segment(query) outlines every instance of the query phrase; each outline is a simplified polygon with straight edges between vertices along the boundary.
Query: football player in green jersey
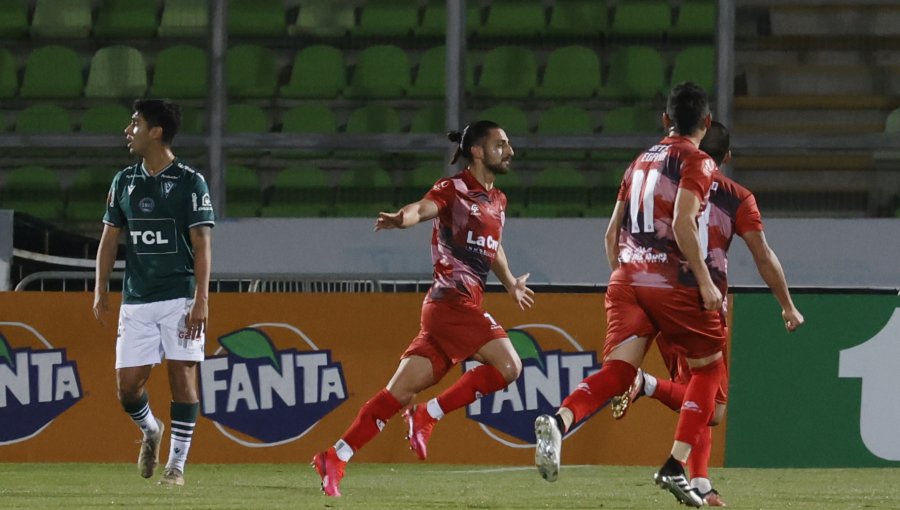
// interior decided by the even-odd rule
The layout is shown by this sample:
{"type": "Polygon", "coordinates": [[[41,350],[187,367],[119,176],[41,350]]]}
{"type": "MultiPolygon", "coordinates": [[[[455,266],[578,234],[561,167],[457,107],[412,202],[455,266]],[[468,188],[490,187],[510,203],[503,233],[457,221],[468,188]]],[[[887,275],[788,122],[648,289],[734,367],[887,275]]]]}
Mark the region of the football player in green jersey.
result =
{"type": "Polygon", "coordinates": [[[142,477],[150,478],[158,462],[160,445],[165,427],[152,413],[145,387],[152,368],[166,358],[171,393],[171,441],[169,458],[160,484],[183,485],[185,464],[199,409],[197,366],[203,359],[208,310],[208,292],[211,263],[211,232],[215,219],[207,185],[202,175],[172,154],[171,144],[180,124],[180,108],[168,100],[147,99],[135,101],[131,119],[125,130],[129,152],[142,160],[116,173],[107,197],[104,227],[97,256],[93,312],[102,325],[108,310],[107,283],[115,260],[119,238],[125,231],[126,265],[122,304],[119,313],[116,351],[117,395],[124,409],[144,433],[138,463],[142,477]]]}

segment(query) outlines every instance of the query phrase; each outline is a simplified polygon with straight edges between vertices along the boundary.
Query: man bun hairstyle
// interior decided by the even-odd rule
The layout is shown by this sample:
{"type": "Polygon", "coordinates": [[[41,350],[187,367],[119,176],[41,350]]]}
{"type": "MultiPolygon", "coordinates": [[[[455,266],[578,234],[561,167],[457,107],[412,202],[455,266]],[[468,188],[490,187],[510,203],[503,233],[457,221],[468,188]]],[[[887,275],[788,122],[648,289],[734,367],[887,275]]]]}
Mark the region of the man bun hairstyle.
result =
{"type": "Polygon", "coordinates": [[[706,152],[715,162],[717,166],[720,166],[730,149],[730,134],[728,129],[721,123],[717,121],[712,121],[710,126],[707,131],[699,146],[700,150],[706,152]]]}
{"type": "Polygon", "coordinates": [[[668,97],[666,111],[675,132],[680,135],[690,135],[700,128],[703,120],[709,113],[709,99],[703,88],[692,82],[683,82],[673,87],[668,97]]]}
{"type": "Polygon", "coordinates": [[[460,156],[464,157],[471,162],[472,158],[471,150],[472,146],[476,145],[489,134],[490,130],[500,128],[499,124],[489,120],[481,120],[469,125],[468,125],[461,131],[451,131],[447,133],[448,139],[457,145],[457,150],[449,164],[454,164],[458,161],[460,156]]]}
{"type": "Polygon", "coordinates": [[[181,125],[181,111],[179,105],[167,99],[137,99],[133,105],[133,111],[138,113],[147,123],[150,128],[157,127],[161,127],[163,132],[161,141],[165,144],[170,146],[181,125]]]}

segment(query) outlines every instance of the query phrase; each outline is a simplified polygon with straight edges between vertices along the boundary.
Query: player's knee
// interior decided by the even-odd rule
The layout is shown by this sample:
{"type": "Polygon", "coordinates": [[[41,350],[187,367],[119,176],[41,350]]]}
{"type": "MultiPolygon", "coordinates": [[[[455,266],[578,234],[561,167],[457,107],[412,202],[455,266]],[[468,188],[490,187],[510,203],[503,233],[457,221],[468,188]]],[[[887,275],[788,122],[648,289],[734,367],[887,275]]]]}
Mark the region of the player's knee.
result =
{"type": "Polygon", "coordinates": [[[130,388],[125,388],[121,387],[117,389],[117,397],[120,402],[123,406],[130,406],[135,405],[140,402],[142,393],[142,389],[130,388]]]}
{"type": "Polygon", "coordinates": [[[510,360],[502,366],[498,368],[507,383],[509,384],[515,381],[521,373],[522,369],[522,364],[520,359],[516,357],[510,360]]]}

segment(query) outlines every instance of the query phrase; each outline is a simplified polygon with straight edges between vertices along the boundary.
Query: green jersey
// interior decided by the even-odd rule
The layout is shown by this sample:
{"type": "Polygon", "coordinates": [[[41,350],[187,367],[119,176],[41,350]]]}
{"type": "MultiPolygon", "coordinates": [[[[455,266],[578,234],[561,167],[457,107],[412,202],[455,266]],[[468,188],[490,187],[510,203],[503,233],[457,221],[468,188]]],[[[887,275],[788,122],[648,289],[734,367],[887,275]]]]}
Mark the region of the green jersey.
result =
{"type": "Polygon", "coordinates": [[[201,174],[177,158],[169,166],[155,176],[150,176],[140,162],[122,170],[114,177],[107,199],[107,206],[103,222],[111,226],[127,230],[125,279],[123,287],[123,302],[129,304],[154,302],[193,296],[195,283],[194,270],[194,257],[189,231],[193,227],[203,225],[214,226],[215,218],[207,184],[201,174]]]}

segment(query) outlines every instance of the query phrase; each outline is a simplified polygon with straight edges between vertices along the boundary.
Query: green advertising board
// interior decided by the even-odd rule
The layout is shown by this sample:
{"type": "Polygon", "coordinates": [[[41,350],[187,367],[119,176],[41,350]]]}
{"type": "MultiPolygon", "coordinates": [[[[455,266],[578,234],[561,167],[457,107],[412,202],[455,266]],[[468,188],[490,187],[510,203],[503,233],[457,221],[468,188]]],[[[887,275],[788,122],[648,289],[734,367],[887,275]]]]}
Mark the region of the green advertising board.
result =
{"type": "Polygon", "coordinates": [[[727,434],[725,465],[729,467],[879,467],[900,465],[900,297],[892,293],[795,293],[794,300],[807,322],[795,333],[787,334],[780,318],[780,308],[770,293],[736,294],[733,305],[733,325],[727,434]]]}

